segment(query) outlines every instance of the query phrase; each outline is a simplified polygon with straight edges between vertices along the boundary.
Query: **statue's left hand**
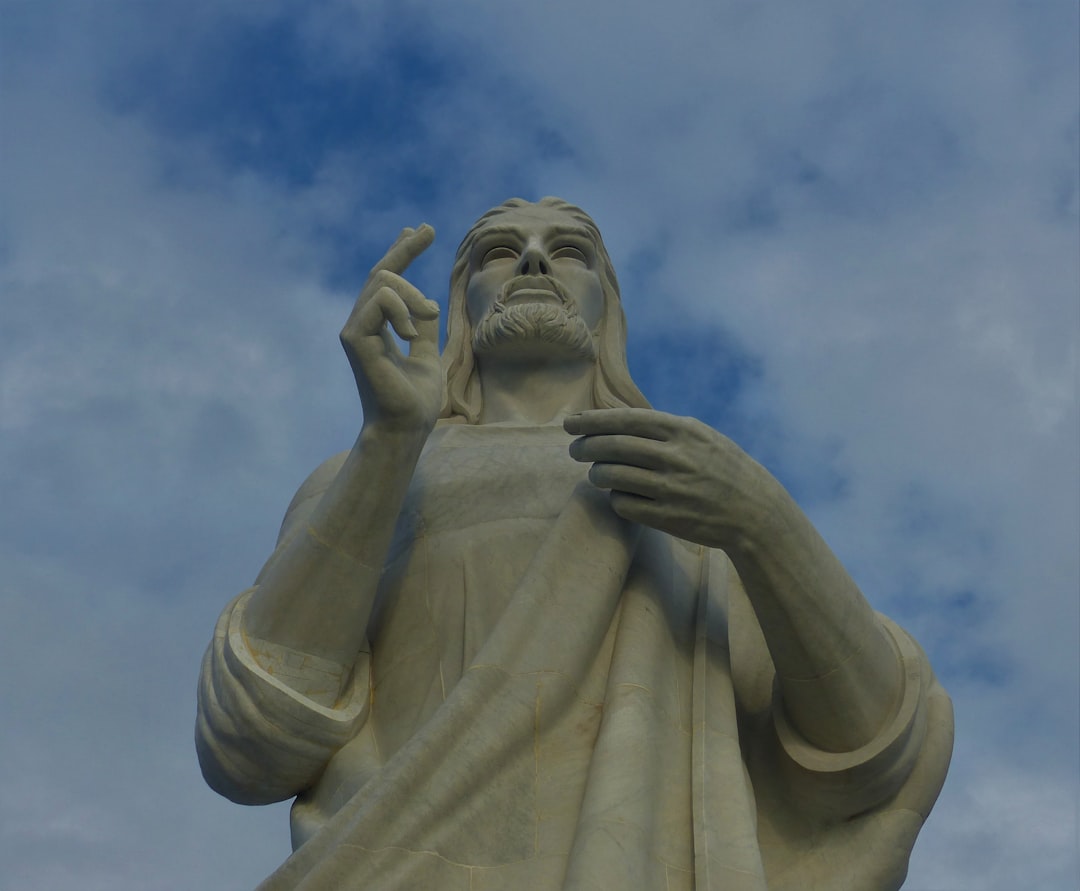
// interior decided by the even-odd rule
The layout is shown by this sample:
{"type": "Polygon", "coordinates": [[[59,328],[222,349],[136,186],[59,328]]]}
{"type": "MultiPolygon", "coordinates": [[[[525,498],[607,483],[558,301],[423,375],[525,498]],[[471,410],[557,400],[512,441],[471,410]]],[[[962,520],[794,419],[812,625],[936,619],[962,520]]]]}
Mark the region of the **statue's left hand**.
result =
{"type": "Polygon", "coordinates": [[[709,547],[730,548],[765,526],[786,494],[778,481],[731,440],[700,421],[648,409],[618,408],[587,411],[565,418],[564,430],[579,437],[570,444],[570,455],[579,462],[592,463],[588,477],[595,486],[610,490],[611,507],[620,516],[709,547]]]}
{"type": "Polygon", "coordinates": [[[610,505],[617,515],[695,543],[724,550],[732,562],[758,622],[774,664],[787,719],[803,740],[829,753],[855,752],[884,731],[903,697],[904,669],[886,631],[846,571],[781,484],[729,439],[699,421],[642,409],[592,410],[565,418],[565,430],[580,437],[570,445],[570,455],[578,461],[593,462],[588,478],[599,488],[610,490],[610,505]]]}

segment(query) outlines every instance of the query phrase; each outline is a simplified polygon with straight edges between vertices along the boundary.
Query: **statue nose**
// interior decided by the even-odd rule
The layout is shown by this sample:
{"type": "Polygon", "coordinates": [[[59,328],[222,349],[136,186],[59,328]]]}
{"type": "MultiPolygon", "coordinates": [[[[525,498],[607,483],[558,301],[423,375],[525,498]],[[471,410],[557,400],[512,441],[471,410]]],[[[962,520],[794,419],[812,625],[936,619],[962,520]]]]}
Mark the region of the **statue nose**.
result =
{"type": "Polygon", "coordinates": [[[542,251],[535,247],[530,246],[525,249],[520,258],[518,269],[518,274],[523,275],[547,275],[550,270],[546,257],[542,251]]]}

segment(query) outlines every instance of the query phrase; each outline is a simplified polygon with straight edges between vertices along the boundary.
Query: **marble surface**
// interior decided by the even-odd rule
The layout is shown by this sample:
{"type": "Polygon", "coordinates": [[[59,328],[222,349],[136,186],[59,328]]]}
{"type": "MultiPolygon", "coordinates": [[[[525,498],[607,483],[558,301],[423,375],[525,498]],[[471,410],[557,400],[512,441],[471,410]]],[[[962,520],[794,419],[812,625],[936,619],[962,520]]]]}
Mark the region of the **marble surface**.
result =
{"type": "Polygon", "coordinates": [[[903,630],[874,611],[787,491],[734,442],[701,422],[652,410],[629,376],[617,279],[594,222],[579,209],[555,198],[531,204],[515,199],[484,215],[461,243],[452,273],[446,350],[439,355],[439,309],[402,276],[435,235],[428,226],[405,230],[372,272],[340,334],[364,410],[355,446],[317,467],[289,505],[275,551],[252,586],[226,606],[202,665],[196,743],[207,783],[237,803],[256,804],[292,798],[293,854],[260,887],[268,889],[709,889],[713,891],[885,891],[901,887],[914,840],[943,783],[953,741],[951,706],[919,647],[903,630]]]}

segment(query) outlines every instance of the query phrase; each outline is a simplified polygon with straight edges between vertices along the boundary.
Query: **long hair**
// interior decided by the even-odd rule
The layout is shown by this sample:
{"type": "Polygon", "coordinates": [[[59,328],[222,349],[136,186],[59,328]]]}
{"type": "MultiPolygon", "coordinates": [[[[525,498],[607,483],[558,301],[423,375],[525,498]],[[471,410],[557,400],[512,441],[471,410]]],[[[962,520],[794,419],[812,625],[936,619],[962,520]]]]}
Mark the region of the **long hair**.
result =
{"type": "MultiPolygon", "coordinates": [[[[649,404],[631,378],[626,359],[626,322],[615,272],[595,222],[580,208],[559,198],[545,197],[534,205],[563,211],[587,230],[593,242],[599,263],[604,305],[597,332],[597,354],[592,403],[594,408],[635,407],[649,408],[649,404]]],[[[467,314],[466,299],[470,255],[474,242],[487,222],[493,217],[534,204],[519,198],[513,198],[483,214],[468,232],[458,248],[450,279],[447,339],[443,355],[447,386],[441,417],[471,424],[478,423],[482,405],[482,392],[472,347],[472,331],[467,314]]]]}

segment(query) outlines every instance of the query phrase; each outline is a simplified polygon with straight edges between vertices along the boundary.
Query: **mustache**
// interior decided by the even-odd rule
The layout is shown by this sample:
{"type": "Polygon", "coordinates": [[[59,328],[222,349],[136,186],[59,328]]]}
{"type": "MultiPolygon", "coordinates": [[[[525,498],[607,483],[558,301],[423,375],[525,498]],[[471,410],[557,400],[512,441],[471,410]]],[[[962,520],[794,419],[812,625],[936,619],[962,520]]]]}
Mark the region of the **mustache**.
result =
{"type": "Polygon", "coordinates": [[[555,278],[545,275],[522,275],[511,279],[502,285],[500,292],[490,311],[493,313],[506,311],[506,303],[516,292],[524,290],[545,290],[555,294],[566,311],[576,313],[576,307],[565,288],[555,278]]]}

